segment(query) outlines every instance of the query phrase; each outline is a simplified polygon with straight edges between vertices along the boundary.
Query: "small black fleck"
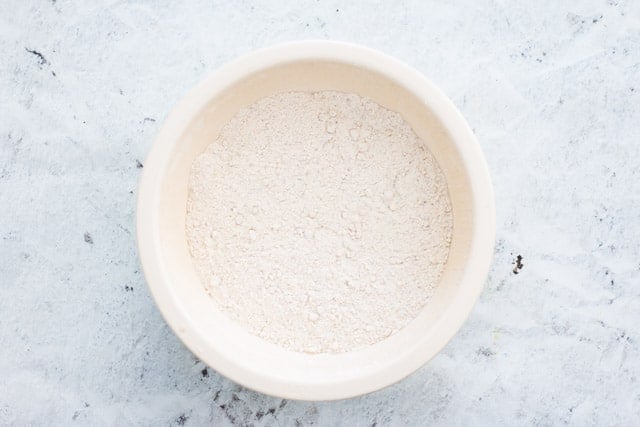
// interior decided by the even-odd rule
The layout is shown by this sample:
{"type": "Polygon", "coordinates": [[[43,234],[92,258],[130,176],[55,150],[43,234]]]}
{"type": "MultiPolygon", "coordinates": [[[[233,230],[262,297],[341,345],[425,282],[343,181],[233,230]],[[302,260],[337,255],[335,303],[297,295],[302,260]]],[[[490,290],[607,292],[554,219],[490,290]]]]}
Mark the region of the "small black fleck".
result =
{"type": "Polygon", "coordinates": [[[218,390],[214,395],[213,400],[214,402],[217,401],[220,395],[220,390],[218,390]]]}
{"type": "Polygon", "coordinates": [[[339,12],[339,9],[336,9],[336,12],[339,12]]]}
{"type": "Polygon", "coordinates": [[[264,416],[265,414],[262,410],[258,410],[255,415],[257,420],[261,420],[264,416]]]}
{"type": "Polygon", "coordinates": [[[90,407],[90,404],[88,402],[84,402],[84,407],[90,407]]]}
{"type": "Polygon", "coordinates": [[[72,420],[76,420],[79,416],[81,414],[77,411],[75,411],[72,417],[72,420]]]}
{"type": "Polygon", "coordinates": [[[133,194],[133,193],[132,189],[130,192],[129,190],[129,194],[133,194]]]}
{"type": "Polygon", "coordinates": [[[574,409],[572,406],[570,409],[569,407],[569,412],[572,413],[574,409]]]}
{"type": "Polygon", "coordinates": [[[271,415],[275,414],[276,408],[269,408],[267,412],[267,414],[271,414],[271,415]]]}
{"type": "Polygon", "coordinates": [[[209,377],[208,369],[206,367],[202,369],[201,372],[202,377],[209,377]]]}
{"type": "Polygon", "coordinates": [[[631,92],[635,92],[635,88],[633,87],[631,87],[630,90],[631,92]]]}
{"type": "Polygon", "coordinates": [[[189,418],[189,417],[184,414],[182,414],[176,419],[176,423],[179,425],[185,425],[185,424],[189,418]]]}
{"type": "Polygon", "coordinates": [[[85,232],[84,235],[84,241],[89,244],[94,244],[92,236],[87,232],[85,232]]]}
{"type": "Polygon", "coordinates": [[[545,56],[547,55],[546,52],[542,52],[542,55],[545,56]]]}
{"type": "Polygon", "coordinates": [[[515,260],[512,264],[514,264],[513,273],[515,274],[519,274],[520,270],[522,269],[524,265],[522,262],[523,258],[521,255],[517,255],[516,259],[515,260]]]}
{"type": "Polygon", "coordinates": [[[55,77],[56,77],[56,73],[53,71],[51,71],[51,74],[55,77]]]}
{"type": "Polygon", "coordinates": [[[42,53],[38,52],[39,51],[29,49],[25,47],[25,50],[30,53],[38,57],[38,61],[40,66],[47,64],[48,62],[42,53]]]}
{"type": "Polygon", "coordinates": [[[236,393],[233,393],[232,396],[232,401],[238,401],[240,400],[236,393]]]}
{"type": "Polygon", "coordinates": [[[145,117],[143,120],[143,124],[145,122],[154,122],[157,121],[153,118],[149,117],[145,117]]]}
{"type": "Polygon", "coordinates": [[[133,290],[133,287],[128,285],[125,285],[125,291],[130,292],[134,291],[133,290]]]}
{"type": "Polygon", "coordinates": [[[140,161],[136,159],[136,167],[139,169],[143,168],[144,166],[140,161]]]}
{"type": "Polygon", "coordinates": [[[219,405],[219,408],[223,410],[225,410],[227,406],[226,404],[221,404],[223,405],[219,405]]]}

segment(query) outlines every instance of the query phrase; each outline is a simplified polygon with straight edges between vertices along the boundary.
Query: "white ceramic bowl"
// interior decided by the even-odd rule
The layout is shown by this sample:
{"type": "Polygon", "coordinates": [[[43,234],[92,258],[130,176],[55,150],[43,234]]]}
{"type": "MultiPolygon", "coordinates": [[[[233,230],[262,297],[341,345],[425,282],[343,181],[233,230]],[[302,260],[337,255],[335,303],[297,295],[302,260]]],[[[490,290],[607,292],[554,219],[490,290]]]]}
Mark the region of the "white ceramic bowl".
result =
{"type": "Polygon", "coordinates": [[[488,171],[482,152],[467,123],[448,98],[420,73],[395,59],[371,49],[339,42],[304,41],[284,44],[253,52],[219,68],[183,98],[167,118],[147,159],[140,183],[137,212],[137,236],[142,267],[153,296],[165,319],[186,346],[203,361],[225,376],[249,388],[280,397],[309,400],[330,400],[365,394],[389,385],[407,376],[437,354],[459,329],[470,312],[483,287],[493,252],[495,221],[493,194],[488,171]],[[454,219],[450,256],[437,291],[415,320],[397,333],[377,344],[348,353],[311,355],[288,351],[250,334],[223,315],[206,293],[193,268],[185,238],[185,222],[188,179],[192,161],[217,135],[222,126],[241,108],[273,93],[292,90],[301,91],[334,90],[356,93],[371,98],[381,105],[401,113],[427,145],[439,163],[447,179],[454,219]]]}

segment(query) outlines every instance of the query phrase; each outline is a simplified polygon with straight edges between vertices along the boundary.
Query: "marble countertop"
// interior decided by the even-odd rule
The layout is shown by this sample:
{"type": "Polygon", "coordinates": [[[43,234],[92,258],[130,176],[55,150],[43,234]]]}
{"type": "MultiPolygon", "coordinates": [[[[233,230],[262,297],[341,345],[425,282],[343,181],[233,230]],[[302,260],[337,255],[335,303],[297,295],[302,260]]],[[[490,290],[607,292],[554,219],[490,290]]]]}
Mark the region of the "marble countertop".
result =
{"type": "Polygon", "coordinates": [[[640,417],[640,24],[640,2],[629,0],[557,2],[511,2],[496,0],[378,2],[314,1],[204,1],[167,2],[156,0],[87,2],[8,0],[0,17],[0,378],[0,424],[31,425],[352,425],[630,425],[640,417]],[[137,179],[159,126],[179,97],[209,71],[240,54],[278,42],[306,38],[338,39],[364,44],[398,57],[427,75],[451,97],[469,121],[488,159],[495,186],[498,231],[494,262],[482,296],[462,330],[434,360],[402,382],[371,395],[338,402],[308,403],[275,399],[240,387],[198,362],[168,328],[151,299],[139,267],[134,237],[134,215],[137,179]]]}

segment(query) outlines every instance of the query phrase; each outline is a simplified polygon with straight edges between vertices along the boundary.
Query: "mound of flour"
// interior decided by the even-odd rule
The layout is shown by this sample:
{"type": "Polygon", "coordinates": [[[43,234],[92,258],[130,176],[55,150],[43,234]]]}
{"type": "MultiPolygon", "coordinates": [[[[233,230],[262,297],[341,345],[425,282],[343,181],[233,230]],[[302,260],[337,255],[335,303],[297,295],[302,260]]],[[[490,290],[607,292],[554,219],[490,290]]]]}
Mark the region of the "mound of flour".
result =
{"type": "Polygon", "coordinates": [[[186,234],[194,266],[205,288],[220,309],[252,333],[288,349],[307,353],[342,352],[379,342],[408,324],[431,298],[448,256],[452,230],[452,214],[445,179],[433,156],[400,115],[356,94],[326,91],[281,93],[261,100],[237,113],[192,165],[186,217],[186,234]]]}

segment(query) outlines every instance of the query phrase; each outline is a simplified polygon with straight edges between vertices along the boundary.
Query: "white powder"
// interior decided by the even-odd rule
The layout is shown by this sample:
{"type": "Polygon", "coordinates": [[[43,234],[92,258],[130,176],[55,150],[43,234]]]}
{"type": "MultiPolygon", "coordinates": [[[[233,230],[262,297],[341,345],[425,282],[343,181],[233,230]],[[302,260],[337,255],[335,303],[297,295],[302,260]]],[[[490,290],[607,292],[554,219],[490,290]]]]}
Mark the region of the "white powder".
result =
{"type": "Polygon", "coordinates": [[[252,333],[288,349],[309,353],[342,352],[381,341],[414,319],[433,294],[447,260],[452,230],[452,214],[445,179],[433,156],[401,116],[355,94],[325,91],[283,93],[261,100],[241,111],[223,128],[218,138],[193,162],[187,207],[186,230],[191,256],[200,279],[213,300],[228,315],[252,333]]]}

